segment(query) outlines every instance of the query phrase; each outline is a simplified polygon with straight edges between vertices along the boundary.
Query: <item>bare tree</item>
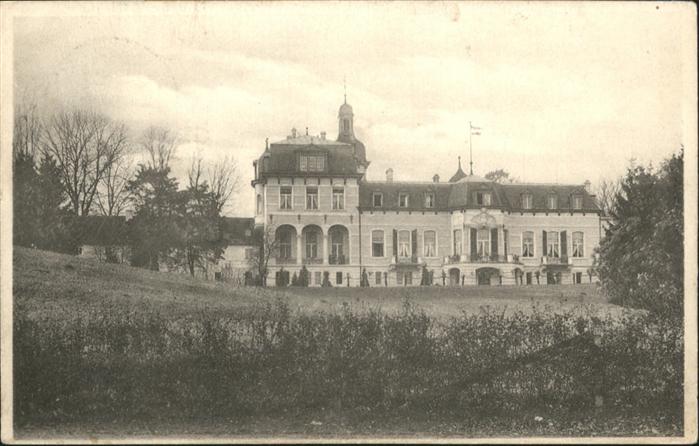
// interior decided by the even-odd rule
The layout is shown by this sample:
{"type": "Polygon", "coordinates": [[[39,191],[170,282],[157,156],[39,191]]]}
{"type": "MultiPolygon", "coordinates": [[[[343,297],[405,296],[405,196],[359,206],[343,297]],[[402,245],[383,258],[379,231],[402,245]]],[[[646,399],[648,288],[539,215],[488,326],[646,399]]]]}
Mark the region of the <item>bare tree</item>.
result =
{"type": "Polygon", "coordinates": [[[260,228],[256,228],[257,233],[255,239],[258,245],[258,247],[251,257],[250,262],[258,274],[261,286],[266,286],[268,271],[268,263],[271,258],[278,253],[279,245],[279,240],[276,236],[276,228],[270,224],[260,228]]]}
{"type": "Polygon", "coordinates": [[[174,157],[177,143],[177,137],[168,129],[161,127],[150,126],[144,133],[141,139],[141,145],[149,157],[149,167],[155,169],[162,170],[169,168],[170,162],[174,157]]]}
{"type": "Polygon", "coordinates": [[[605,215],[609,217],[611,209],[614,205],[617,196],[621,191],[621,181],[619,178],[615,179],[610,179],[602,178],[595,189],[596,197],[599,206],[605,215]]]}
{"type": "Polygon", "coordinates": [[[109,216],[114,216],[121,215],[128,205],[131,197],[128,185],[133,176],[132,161],[128,156],[122,156],[114,161],[105,171],[97,190],[96,199],[97,207],[102,215],[109,216]]]}
{"type": "Polygon", "coordinates": [[[240,183],[240,177],[238,173],[236,160],[227,156],[224,159],[217,163],[209,169],[207,178],[218,212],[224,215],[224,210],[232,204],[231,201],[233,194],[238,190],[240,183]]]}
{"type": "Polygon", "coordinates": [[[61,172],[63,182],[73,210],[76,215],[87,215],[91,208],[99,185],[106,171],[119,159],[124,156],[127,146],[126,130],[123,124],[114,122],[99,114],[78,110],[68,112],[62,112],[52,117],[46,129],[41,146],[42,151],[55,159],[61,172]]]}
{"type": "Polygon", "coordinates": [[[13,145],[13,153],[15,156],[21,153],[29,155],[35,159],[37,154],[40,150],[41,136],[43,130],[43,126],[38,114],[38,107],[36,103],[32,101],[24,102],[19,100],[15,103],[14,116],[13,145]]]}

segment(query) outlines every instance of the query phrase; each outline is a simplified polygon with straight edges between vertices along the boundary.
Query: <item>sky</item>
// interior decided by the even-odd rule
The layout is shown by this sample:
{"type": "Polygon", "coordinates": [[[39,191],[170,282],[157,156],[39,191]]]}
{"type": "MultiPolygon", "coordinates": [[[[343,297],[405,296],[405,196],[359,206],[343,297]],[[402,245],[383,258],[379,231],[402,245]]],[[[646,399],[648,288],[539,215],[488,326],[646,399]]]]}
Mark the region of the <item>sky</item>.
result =
{"type": "Polygon", "coordinates": [[[403,3],[360,2],[338,3],[113,3],[28,7],[26,16],[14,18],[14,73],[15,101],[31,96],[46,113],[62,108],[92,108],[126,124],[134,136],[150,125],[166,126],[180,135],[174,172],[181,177],[195,155],[211,163],[231,155],[238,163],[242,183],[230,215],[253,216],[252,161],[264,151],[265,138],[283,140],[293,127],[316,135],[325,130],[331,139],[337,136],[337,111],[343,100],[344,85],[355,114],[355,134],[366,144],[370,180],[382,180],[388,167],[393,167],[395,180],[430,180],[436,172],[445,180],[455,172],[459,155],[466,171],[469,153],[469,121],[483,130],[473,138],[474,173],[481,175],[501,167],[523,182],[580,183],[621,176],[631,159],[656,164],[688,142],[687,84],[696,60],[687,39],[687,8],[668,3],[403,3]]]}

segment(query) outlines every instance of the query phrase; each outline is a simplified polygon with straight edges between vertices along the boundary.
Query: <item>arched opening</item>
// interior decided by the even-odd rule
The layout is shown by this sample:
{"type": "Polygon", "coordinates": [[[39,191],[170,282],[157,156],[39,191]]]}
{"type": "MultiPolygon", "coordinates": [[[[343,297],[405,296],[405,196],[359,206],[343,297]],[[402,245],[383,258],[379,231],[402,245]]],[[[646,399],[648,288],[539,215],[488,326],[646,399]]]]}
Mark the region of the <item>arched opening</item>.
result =
{"type": "Polygon", "coordinates": [[[333,225],[328,232],[330,246],[329,249],[329,264],[349,264],[349,231],[345,226],[339,225],[333,225]]]}
{"type": "Polygon", "coordinates": [[[449,271],[449,285],[452,286],[458,286],[460,283],[460,278],[461,274],[459,269],[457,268],[451,268],[449,271]]]}
{"type": "Polygon", "coordinates": [[[315,225],[308,225],[302,229],[303,251],[303,263],[322,263],[322,236],[323,236],[321,228],[315,225]]]}
{"type": "Polygon", "coordinates": [[[277,246],[277,264],[292,264],[296,262],[297,254],[297,236],[296,229],[290,225],[280,225],[275,232],[275,242],[277,246]]]}
{"type": "Polygon", "coordinates": [[[476,269],[477,283],[479,285],[496,285],[500,283],[500,272],[497,268],[487,267],[476,269]]]}

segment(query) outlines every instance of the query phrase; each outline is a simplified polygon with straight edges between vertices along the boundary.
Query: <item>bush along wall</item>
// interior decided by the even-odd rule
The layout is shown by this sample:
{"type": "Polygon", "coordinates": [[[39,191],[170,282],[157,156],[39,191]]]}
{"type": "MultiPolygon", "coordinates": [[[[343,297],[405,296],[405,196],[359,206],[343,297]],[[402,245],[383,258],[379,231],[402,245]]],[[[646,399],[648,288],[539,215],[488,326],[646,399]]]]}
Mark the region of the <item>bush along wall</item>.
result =
{"type": "Polygon", "coordinates": [[[376,414],[392,414],[398,408],[439,413],[459,413],[486,416],[536,409],[573,411],[594,406],[596,395],[608,406],[680,412],[682,407],[682,328],[651,321],[642,313],[628,313],[622,321],[589,317],[579,308],[564,314],[553,314],[545,310],[508,314],[486,310],[474,315],[461,315],[439,323],[406,302],[402,315],[389,315],[374,311],[355,312],[348,307],[337,313],[295,314],[281,301],[275,304],[260,305],[232,314],[203,312],[174,320],[153,310],[116,306],[74,314],[57,314],[50,319],[32,320],[19,308],[15,313],[15,419],[17,423],[96,419],[113,420],[232,416],[243,414],[270,414],[293,410],[360,410],[376,414]]]}

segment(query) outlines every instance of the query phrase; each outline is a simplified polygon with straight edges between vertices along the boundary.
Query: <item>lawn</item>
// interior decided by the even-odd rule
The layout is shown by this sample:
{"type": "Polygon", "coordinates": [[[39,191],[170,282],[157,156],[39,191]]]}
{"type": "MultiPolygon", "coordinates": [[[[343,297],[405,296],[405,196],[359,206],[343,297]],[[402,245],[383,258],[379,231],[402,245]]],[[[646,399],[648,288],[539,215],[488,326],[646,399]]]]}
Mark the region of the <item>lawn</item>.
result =
{"type": "Polygon", "coordinates": [[[539,285],[523,286],[461,287],[347,288],[274,288],[234,287],[228,284],[192,278],[183,274],[154,272],[122,265],[103,264],[94,260],[36,250],[14,247],[14,297],[29,313],[30,317],[51,312],[55,305],[66,309],[77,305],[81,308],[98,307],[106,303],[116,301],[134,306],[145,305],[169,312],[174,315],[190,313],[199,309],[228,312],[259,302],[271,302],[281,298],[294,310],[305,312],[334,312],[349,304],[353,310],[380,309],[388,314],[400,311],[406,298],[416,304],[432,317],[443,318],[464,313],[474,313],[487,306],[508,311],[520,310],[529,311],[533,306],[548,307],[548,311],[561,312],[583,304],[598,313],[614,313],[620,311],[619,307],[609,303],[596,284],[572,285],[539,285]]]}

